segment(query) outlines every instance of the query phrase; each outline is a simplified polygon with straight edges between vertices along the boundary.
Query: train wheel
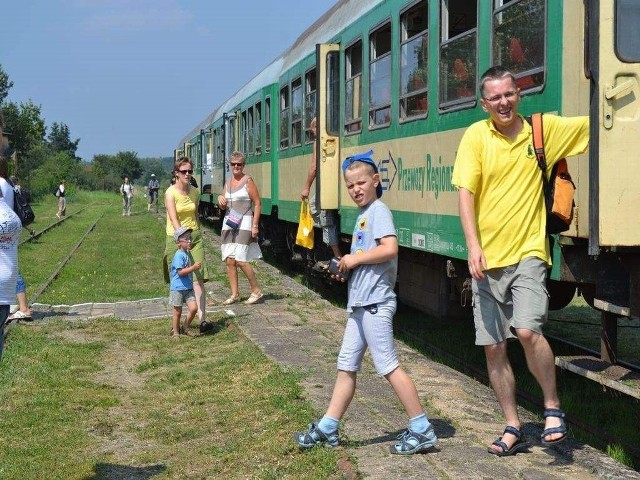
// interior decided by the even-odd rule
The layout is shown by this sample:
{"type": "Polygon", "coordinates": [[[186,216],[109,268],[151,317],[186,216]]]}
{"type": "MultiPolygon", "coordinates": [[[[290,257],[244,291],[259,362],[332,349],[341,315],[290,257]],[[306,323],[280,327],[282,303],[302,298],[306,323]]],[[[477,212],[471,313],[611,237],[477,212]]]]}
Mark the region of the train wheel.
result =
{"type": "Polygon", "coordinates": [[[552,280],[547,280],[547,289],[550,297],[549,302],[549,310],[559,310],[567,306],[574,298],[576,291],[576,285],[565,282],[560,282],[552,280]]]}

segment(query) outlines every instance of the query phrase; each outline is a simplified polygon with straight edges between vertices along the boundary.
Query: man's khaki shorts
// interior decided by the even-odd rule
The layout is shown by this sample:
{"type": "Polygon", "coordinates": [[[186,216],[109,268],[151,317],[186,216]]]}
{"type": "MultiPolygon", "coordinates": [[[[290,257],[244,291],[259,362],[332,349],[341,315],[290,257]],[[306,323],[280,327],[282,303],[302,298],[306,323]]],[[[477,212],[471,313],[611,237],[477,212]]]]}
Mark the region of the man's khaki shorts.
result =
{"type": "Polygon", "coordinates": [[[478,281],[474,279],[472,283],[474,321],[476,332],[476,345],[493,345],[508,339],[515,339],[515,329],[528,329],[542,335],[542,325],[546,322],[549,296],[546,287],[546,262],[536,257],[527,257],[517,264],[485,271],[485,279],[478,281]]]}

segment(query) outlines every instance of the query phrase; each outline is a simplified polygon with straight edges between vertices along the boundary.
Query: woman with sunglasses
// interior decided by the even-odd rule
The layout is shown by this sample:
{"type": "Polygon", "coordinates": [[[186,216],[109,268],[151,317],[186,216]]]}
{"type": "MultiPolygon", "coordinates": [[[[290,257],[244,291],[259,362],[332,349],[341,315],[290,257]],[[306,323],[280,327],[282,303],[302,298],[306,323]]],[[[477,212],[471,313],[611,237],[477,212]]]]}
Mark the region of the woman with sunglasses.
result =
{"type": "Polygon", "coordinates": [[[193,165],[188,157],[181,157],[175,162],[173,174],[176,181],[165,192],[165,206],[167,214],[165,251],[163,259],[164,265],[164,275],[165,283],[169,283],[169,266],[178,246],[174,239],[174,232],[182,226],[192,230],[191,236],[192,240],[190,252],[193,263],[200,262],[202,267],[194,273],[194,283],[193,287],[198,307],[198,316],[201,334],[212,329],[212,325],[206,321],[206,298],[204,284],[209,278],[209,273],[205,261],[202,234],[197,216],[198,211],[199,191],[192,187],[190,180],[193,173],[193,165]]]}
{"type": "Polygon", "coordinates": [[[258,190],[252,178],[244,173],[245,158],[242,152],[232,152],[230,162],[232,175],[224,186],[224,194],[218,196],[218,205],[226,211],[221,232],[221,244],[222,260],[225,262],[232,295],[222,303],[227,306],[240,300],[238,281],[238,268],[240,268],[249,281],[251,294],[244,304],[253,304],[262,299],[263,295],[259,287],[255,273],[249,261],[263,257],[257,241],[261,208],[261,202],[258,190]]]}

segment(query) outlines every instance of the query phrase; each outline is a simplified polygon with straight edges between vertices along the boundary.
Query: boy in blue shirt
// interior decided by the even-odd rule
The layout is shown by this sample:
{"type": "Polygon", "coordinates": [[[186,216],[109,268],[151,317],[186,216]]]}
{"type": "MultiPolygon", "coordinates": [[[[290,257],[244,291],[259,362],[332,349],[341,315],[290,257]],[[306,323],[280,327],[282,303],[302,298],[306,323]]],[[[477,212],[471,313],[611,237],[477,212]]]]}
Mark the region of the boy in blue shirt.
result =
{"type": "Polygon", "coordinates": [[[346,158],[342,166],[346,187],[351,198],[360,208],[352,239],[350,253],[342,257],[338,265],[340,272],[352,271],[348,283],[348,318],[337,363],[337,377],[329,406],[323,418],[317,423],[310,424],[308,431],[294,434],[294,439],[300,448],[310,448],[316,445],[325,444],[332,447],[339,445],[338,426],[355,393],[356,379],[365,351],[369,347],[377,373],[388,380],[409,416],[409,428],[398,435],[396,442],[389,447],[392,454],[408,455],[427,450],[437,444],[437,438],[421,404],[413,381],[399,365],[394,344],[392,322],[396,307],[396,297],[394,290],[397,272],[398,243],[392,216],[387,206],[379,200],[382,192],[378,170],[370,152],[346,158]]]}
{"type": "Polygon", "coordinates": [[[201,268],[201,263],[197,262],[191,265],[192,259],[189,253],[191,242],[191,235],[192,229],[184,227],[180,227],[174,231],[174,239],[178,245],[178,249],[174,255],[170,268],[170,290],[169,301],[173,308],[172,328],[171,335],[175,338],[179,338],[180,334],[191,336],[189,330],[191,322],[196,314],[198,309],[193,288],[192,272],[201,268]],[[180,330],[180,321],[183,303],[187,304],[189,310],[184,323],[184,327],[180,330]]]}

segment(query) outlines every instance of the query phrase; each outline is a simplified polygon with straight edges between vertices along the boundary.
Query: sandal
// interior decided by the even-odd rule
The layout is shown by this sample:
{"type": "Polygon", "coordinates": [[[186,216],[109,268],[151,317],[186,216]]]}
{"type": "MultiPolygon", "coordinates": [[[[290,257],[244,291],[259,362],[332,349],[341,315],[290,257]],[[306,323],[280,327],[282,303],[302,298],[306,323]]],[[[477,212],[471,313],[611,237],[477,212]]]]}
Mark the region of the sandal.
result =
{"type": "Polygon", "coordinates": [[[179,332],[175,332],[172,328],[172,330],[170,330],[169,335],[171,337],[174,339],[178,339],[180,338],[180,334],[179,332]]]}
{"type": "Polygon", "coordinates": [[[568,431],[564,420],[565,414],[561,409],[553,408],[545,408],[543,415],[544,418],[551,417],[556,417],[560,419],[560,425],[556,427],[551,427],[543,430],[541,437],[541,443],[544,445],[553,445],[558,443],[564,440],[567,436],[568,431]],[[544,440],[546,436],[554,434],[555,433],[560,433],[564,435],[556,439],[548,441],[544,440]]]}
{"type": "Polygon", "coordinates": [[[180,328],[180,334],[182,334],[189,337],[191,337],[194,335],[190,332],[190,328],[188,326],[184,326],[180,328]]]}
{"type": "Polygon", "coordinates": [[[517,453],[528,449],[530,445],[526,440],[524,433],[520,430],[511,426],[506,426],[502,436],[495,440],[492,444],[500,448],[503,451],[498,451],[488,447],[488,453],[495,455],[499,457],[515,455],[517,453]],[[508,433],[516,437],[516,442],[509,448],[503,440],[502,442],[503,436],[508,433]]]}
{"type": "Polygon", "coordinates": [[[25,313],[19,310],[15,312],[7,318],[7,323],[9,323],[15,320],[31,321],[32,319],[31,315],[25,313]]]}
{"type": "Polygon", "coordinates": [[[224,305],[230,305],[237,302],[240,298],[240,296],[239,295],[233,296],[232,294],[232,296],[228,298],[221,303],[224,305]]]}
{"type": "Polygon", "coordinates": [[[437,442],[437,438],[431,425],[423,434],[415,432],[410,429],[405,430],[398,435],[396,443],[390,446],[390,453],[401,455],[408,455],[431,449],[437,442]]]}
{"type": "Polygon", "coordinates": [[[245,301],[243,303],[249,305],[257,303],[259,300],[263,298],[264,294],[260,291],[257,293],[251,293],[250,297],[245,301]]]}
{"type": "Polygon", "coordinates": [[[329,447],[335,447],[339,445],[340,441],[337,430],[331,433],[326,434],[318,427],[316,423],[311,423],[306,432],[296,432],[294,435],[294,441],[298,444],[299,448],[304,449],[311,448],[317,445],[325,445],[329,447]]]}

